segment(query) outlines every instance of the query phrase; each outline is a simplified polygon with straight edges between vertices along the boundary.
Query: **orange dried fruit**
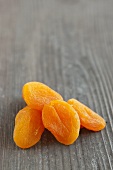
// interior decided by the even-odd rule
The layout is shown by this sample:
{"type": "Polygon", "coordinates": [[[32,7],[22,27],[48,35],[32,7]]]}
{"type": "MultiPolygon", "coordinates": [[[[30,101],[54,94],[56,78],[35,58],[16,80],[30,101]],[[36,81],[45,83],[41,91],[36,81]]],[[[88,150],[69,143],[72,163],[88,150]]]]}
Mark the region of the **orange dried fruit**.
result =
{"type": "Polygon", "coordinates": [[[44,127],[42,121],[42,115],[40,111],[33,109],[29,108],[31,107],[26,106],[26,107],[19,111],[15,119],[15,126],[13,136],[14,141],[18,147],[19,146],[21,148],[28,148],[34,145],[39,141],[44,130],[44,127]]]}
{"type": "Polygon", "coordinates": [[[23,92],[23,97],[28,106],[34,109],[41,110],[41,112],[45,104],[49,104],[52,100],[63,100],[62,96],[55,91],[50,88],[46,85],[42,83],[38,82],[30,82],[26,83],[23,87],[22,94],[23,92]]]}
{"type": "Polygon", "coordinates": [[[105,120],[99,115],[86,106],[75,99],[71,99],[67,101],[69,102],[68,103],[72,106],[73,106],[73,107],[77,112],[79,116],[81,125],[86,128],[93,131],[99,131],[103,129],[104,127],[105,129],[106,124],[105,120]]]}
{"type": "Polygon", "coordinates": [[[53,101],[49,104],[44,106],[42,113],[42,120],[45,128],[47,128],[55,137],[58,141],[66,145],[70,145],[71,144],[78,138],[79,134],[80,126],[80,122],[79,117],[77,113],[67,102],[58,100],[54,100],[56,101],[53,101]]]}

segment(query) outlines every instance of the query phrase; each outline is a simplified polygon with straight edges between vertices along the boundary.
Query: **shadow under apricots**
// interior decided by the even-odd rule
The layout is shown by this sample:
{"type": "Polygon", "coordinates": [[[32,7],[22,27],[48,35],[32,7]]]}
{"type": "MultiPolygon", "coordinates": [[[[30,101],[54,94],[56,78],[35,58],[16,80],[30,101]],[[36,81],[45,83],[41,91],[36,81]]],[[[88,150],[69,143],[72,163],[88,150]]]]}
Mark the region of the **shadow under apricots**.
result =
{"type": "Polygon", "coordinates": [[[83,138],[81,137],[88,137],[86,136],[90,137],[92,134],[96,135],[94,134],[101,133],[101,131],[97,131],[97,132],[89,130],[85,128],[81,128],[80,130],[79,137],[83,138]]]}
{"type": "Polygon", "coordinates": [[[46,129],[45,129],[43,134],[42,135],[41,139],[42,147],[56,144],[57,143],[59,143],[51,132],[46,129]]]}

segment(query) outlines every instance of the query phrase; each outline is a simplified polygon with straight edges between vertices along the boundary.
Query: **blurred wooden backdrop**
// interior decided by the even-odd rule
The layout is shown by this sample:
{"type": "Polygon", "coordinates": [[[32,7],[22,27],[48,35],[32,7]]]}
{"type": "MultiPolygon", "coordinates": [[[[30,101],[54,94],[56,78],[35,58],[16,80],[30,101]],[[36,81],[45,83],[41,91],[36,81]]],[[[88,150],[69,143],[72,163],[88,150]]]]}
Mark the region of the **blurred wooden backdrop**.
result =
{"type": "Polygon", "coordinates": [[[113,1],[111,0],[38,0],[9,0],[0,0],[0,170],[113,170],[113,1]],[[15,116],[19,109],[25,106],[21,96],[21,90],[24,83],[35,80],[43,82],[50,86],[62,94],[66,101],[73,96],[89,106],[95,111],[105,118],[107,122],[107,126],[103,131],[96,133],[83,129],[81,130],[79,139],[71,146],[65,146],[57,142],[53,136],[47,131],[43,134],[41,141],[33,147],[27,150],[22,150],[15,145],[12,138],[15,116]]]}

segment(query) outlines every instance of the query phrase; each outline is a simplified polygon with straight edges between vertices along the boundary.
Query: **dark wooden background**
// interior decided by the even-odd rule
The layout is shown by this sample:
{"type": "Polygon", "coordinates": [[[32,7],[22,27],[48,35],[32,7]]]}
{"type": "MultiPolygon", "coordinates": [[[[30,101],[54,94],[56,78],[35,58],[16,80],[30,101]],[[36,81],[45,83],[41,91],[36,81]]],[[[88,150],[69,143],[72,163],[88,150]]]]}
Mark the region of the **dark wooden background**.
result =
{"type": "Polygon", "coordinates": [[[17,0],[0,0],[0,170],[113,170],[113,1],[111,0],[17,0]],[[72,146],[65,146],[57,142],[53,136],[47,131],[44,132],[40,142],[30,149],[24,150],[17,147],[13,141],[14,118],[18,111],[25,106],[21,96],[21,90],[24,83],[34,80],[43,82],[45,83],[62,94],[65,100],[74,97],[86,104],[101,115],[107,122],[107,126],[103,131],[96,133],[83,129],[81,131],[78,139],[72,146]]]}

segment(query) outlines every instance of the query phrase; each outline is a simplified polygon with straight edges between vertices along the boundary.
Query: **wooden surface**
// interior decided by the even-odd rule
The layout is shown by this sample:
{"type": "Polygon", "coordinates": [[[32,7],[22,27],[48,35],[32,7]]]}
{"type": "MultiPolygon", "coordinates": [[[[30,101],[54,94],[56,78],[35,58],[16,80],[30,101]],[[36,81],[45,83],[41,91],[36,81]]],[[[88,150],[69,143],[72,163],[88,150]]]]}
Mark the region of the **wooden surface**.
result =
{"type": "Polygon", "coordinates": [[[39,0],[22,0],[18,1],[14,0],[0,0],[0,170],[113,170],[113,1],[111,0],[39,0]],[[22,99],[21,94],[21,90],[24,83],[34,80],[44,82],[45,83],[62,94],[65,100],[74,97],[86,104],[101,115],[107,122],[107,126],[103,131],[96,133],[83,129],[81,131],[78,139],[72,146],[65,146],[57,142],[53,136],[47,131],[44,132],[40,142],[30,149],[22,150],[15,145],[12,138],[14,126],[14,118],[19,109],[23,108],[25,104],[22,99]]]}

